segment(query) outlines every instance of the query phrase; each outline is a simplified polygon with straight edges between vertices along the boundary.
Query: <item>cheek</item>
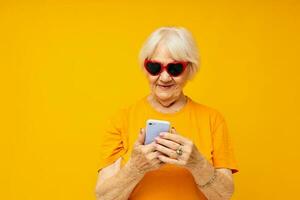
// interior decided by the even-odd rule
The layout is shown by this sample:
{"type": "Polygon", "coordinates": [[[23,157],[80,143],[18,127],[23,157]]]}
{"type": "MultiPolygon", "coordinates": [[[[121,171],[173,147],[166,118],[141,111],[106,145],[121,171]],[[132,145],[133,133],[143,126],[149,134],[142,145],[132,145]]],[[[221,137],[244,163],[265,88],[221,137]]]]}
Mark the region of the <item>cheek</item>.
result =
{"type": "Polygon", "coordinates": [[[151,87],[154,85],[155,85],[157,78],[156,77],[147,75],[147,78],[149,83],[151,87]]]}
{"type": "Polygon", "coordinates": [[[176,83],[177,88],[181,88],[182,89],[185,85],[187,81],[188,80],[182,77],[180,77],[175,79],[174,79],[176,83]]]}
{"type": "Polygon", "coordinates": [[[184,87],[188,80],[188,70],[187,70],[181,75],[183,76],[175,77],[174,79],[176,83],[177,87],[183,88],[184,87]]]}

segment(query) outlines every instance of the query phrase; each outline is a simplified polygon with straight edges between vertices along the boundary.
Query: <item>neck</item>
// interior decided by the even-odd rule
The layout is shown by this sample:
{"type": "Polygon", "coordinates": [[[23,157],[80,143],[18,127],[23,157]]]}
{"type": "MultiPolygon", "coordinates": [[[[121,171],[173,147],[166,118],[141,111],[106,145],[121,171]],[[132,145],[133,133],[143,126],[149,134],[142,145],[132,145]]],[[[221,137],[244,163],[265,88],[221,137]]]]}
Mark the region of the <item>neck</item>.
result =
{"type": "Polygon", "coordinates": [[[186,104],[187,100],[183,92],[182,91],[178,97],[178,98],[163,100],[158,98],[154,95],[151,93],[148,98],[148,100],[153,107],[157,110],[164,113],[170,113],[175,112],[179,110],[186,104]]]}

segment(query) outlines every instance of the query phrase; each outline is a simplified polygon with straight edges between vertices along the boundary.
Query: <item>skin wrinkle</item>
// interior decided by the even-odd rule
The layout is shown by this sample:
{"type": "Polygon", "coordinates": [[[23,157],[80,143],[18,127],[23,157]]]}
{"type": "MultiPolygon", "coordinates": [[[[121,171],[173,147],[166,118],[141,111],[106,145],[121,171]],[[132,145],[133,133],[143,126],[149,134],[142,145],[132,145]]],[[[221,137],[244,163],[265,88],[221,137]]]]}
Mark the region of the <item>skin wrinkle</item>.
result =
{"type": "Polygon", "coordinates": [[[213,167],[207,160],[203,158],[202,162],[204,162],[205,163],[199,164],[201,161],[195,166],[191,168],[191,171],[194,177],[196,183],[199,189],[205,194],[208,199],[228,199],[232,196],[233,190],[232,180],[233,181],[230,177],[216,169],[216,177],[212,184],[207,187],[202,188],[200,185],[204,185],[203,184],[208,182],[213,175],[213,167]],[[203,172],[204,173],[209,175],[204,176],[203,172]]]}

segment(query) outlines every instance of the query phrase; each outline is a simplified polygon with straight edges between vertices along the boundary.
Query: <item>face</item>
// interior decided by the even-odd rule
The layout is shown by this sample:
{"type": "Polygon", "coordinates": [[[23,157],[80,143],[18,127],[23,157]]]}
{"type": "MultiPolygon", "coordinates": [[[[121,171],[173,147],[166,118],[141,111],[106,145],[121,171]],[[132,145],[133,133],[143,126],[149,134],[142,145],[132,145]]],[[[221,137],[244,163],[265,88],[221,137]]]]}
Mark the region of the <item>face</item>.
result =
{"type": "MultiPolygon", "coordinates": [[[[184,72],[180,75],[176,77],[173,77],[168,74],[166,70],[165,70],[158,75],[157,76],[153,76],[147,72],[147,76],[150,86],[152,94],[161,101],[172,101],[177,100],[180,96],[182,92],[183,88],[188,80],[189,67],[188,65],[184,72]]],[[[171,62],[175,61],[171,56],[167,49],[163,45],[159,44],[154,54],[151,59],[152,60],[158,61],[164,64],[165,65],[171,62]]]]}

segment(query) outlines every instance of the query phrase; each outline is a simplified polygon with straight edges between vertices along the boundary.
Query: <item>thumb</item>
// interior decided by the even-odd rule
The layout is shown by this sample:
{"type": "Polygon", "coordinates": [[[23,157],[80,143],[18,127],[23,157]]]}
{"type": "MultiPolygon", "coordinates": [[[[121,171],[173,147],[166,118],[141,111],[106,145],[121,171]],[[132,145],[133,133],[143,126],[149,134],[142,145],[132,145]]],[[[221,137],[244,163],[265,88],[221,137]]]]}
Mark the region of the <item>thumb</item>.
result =
{"type": "Polygon", "coordinates": [[[143,145],[145,140],[145,131],[142,127],[140,130],[140,132],[138,136],[137,142],[139,145],[143,145]]]}
{"type": "Polygon", "coordinates": [[[175,128],[173,126],[171,129],[171,133],[174,134],[178,134],[175,128]]]}

